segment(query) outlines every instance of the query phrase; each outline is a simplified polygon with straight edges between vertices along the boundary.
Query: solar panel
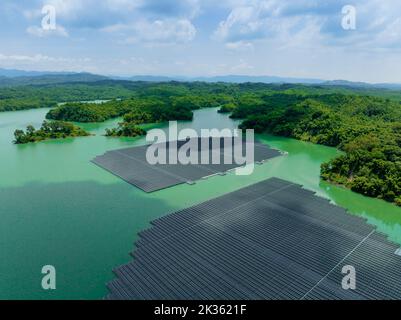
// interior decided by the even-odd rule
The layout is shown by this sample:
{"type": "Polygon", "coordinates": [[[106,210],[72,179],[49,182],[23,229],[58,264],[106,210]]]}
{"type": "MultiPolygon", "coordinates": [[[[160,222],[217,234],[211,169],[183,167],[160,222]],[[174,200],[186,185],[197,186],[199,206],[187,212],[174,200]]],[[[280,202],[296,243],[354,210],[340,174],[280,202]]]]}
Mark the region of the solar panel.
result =
{"type": "MultiPolygon", "coordinates": [[[[151,192],[184,183],[192,183],[199,179],[214,175],[219,174],[241,166],[234,162],[228,164],[228,158],[234,159],[234,151],[235,139],[231,139],[231,151],[224,148],[224,138],[221,138],[217,146],[213,145],[211,138],[196,138],[195,141],[197,145],[197,150],[207,150],[208,159],[207,164],[202,164],[200,152],[197,153],[197,164],[158,164],[152,165],[146,160],[146,155],[149,145],[110,151],[101,156],[97,156],[92,162],[122,179],[146,192],[151,192]],[[212,164],[212,154],[217,155],[219,160],[217,164],[212,164]]],[[[252,144],[254,152],[254,162],[260,162],[282,155],[279,151],[260,143],[252,144]]],[[[174,142],[170,142],[165,146],[160,145],[168,154],[170,149],[170,145],[174,142]]],[[[189,141],[177,141],[178,149],[189,141]]],[[[242,150],[245,150],[248,143],[242,140],[242,150]]]]}
{"type": "Polygon", "coordinates": [[[272,178],[231,193],[167,215],[153,221],[151,228],[140,233],[136,248],[132,253],[134,260],[115,269],[116,279],[108,284],[109,292],[108,299],[214,299],[363,299],[401,299],[401,257],[395,254],[398,246],[388,241],[384,235],[378,232],[361,218],[352,215],[298,185],[280,179],[272,178]],[[356,269],[356,290],[346,290],[342,288],[342,268],[348,264],[356,269]]]}

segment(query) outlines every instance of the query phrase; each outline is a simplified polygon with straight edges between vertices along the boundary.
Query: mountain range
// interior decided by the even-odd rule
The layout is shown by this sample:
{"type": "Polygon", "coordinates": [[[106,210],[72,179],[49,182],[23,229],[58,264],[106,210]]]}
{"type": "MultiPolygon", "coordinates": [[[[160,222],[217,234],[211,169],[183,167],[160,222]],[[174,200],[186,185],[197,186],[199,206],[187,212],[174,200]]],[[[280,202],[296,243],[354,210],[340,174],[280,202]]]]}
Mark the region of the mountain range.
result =
{"type": "Polygon", "coordinates": [[[168,82],[173,81],[192,82],[196,81],[212,83],[215,82],[238,83],[276,83],[281,84],[285,83],[317,85],[362,88],[375,88],[382,89],[401,90],[401,84],[391,83],[379,83],[373,84],[362,82],[355,82],[344,80],[335,80],[329,81],[320,79],[283,77],[273,76],[228,75],[207,77],[161,76],[148,75],[124,76],[110,76],[98,75],[84,72],[80,73],[68,72],[27,71],[12,69],[4,69],[0,68],[0,86],[37,85],[56,84],[76,82],[93,82],[105,80],[121,80],[151,82],[168,82]]]}

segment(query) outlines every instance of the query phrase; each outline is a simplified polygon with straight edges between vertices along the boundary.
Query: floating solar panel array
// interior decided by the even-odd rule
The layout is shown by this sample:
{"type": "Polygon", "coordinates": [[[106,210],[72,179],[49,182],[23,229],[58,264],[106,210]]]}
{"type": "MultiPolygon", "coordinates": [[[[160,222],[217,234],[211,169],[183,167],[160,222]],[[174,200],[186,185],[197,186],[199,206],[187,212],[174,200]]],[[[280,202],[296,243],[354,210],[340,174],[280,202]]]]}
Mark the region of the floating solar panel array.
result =
{"type": "Polygon", "coordinates": [[[142,232],[133,255],[134,261],[113,270],[117,277],[108,284],[109,292],[108,299],[292,299],[401,299],[401,257],[394,252],[399,248],[359,217],[348,214],[342,209],[298,185],[274,178],[250,186],[232,193],[168,215],[154,221],[151,228],[142,232]],[[352,266],[356,272],[356,289],[343,289],[342,282],[346,274],[342,273],[344,266],[352,266]]]}
{"type": "MultiPolygon", "coordinates": [[[[217,139],[219,143],[214,143],[211,138],[197,138],[191,140],[196,142],[197,149],[191,149],[204,152],[196,152],[196,164],[172,164],[169,160],[167,164],[150,164],[146,156],[149,145],[130,148],[112,151],[107,152],[103,155],[96,157],[92,162],[133,185],[147,192],[151,192],[166,188],[183,183],[188,183],[192,184],[195,181],[212,175],[221,174],[227,171],[241,166],[235,161],[234,156],[235,145],[239,143],[234,139],[230,139],[231,148],[226,148],[224,138],[217,139]],[[213,164],[213,158],[218,159],[213,164]],[[207,158],[201,158],[206,154],[207,158]]],[[[254,151],[254,162],[261,162],[282,155],[279,151],[260,143],[252,143],[251,147],[254,151]]],[[[158,153],[164,152],[168,157],[171,148],[174,143],[179,151],[188,141],[176,141],[158,145],[158,153]]],[[[249,143],[242,141],[241,150],[245,151],[249,143]]]]}

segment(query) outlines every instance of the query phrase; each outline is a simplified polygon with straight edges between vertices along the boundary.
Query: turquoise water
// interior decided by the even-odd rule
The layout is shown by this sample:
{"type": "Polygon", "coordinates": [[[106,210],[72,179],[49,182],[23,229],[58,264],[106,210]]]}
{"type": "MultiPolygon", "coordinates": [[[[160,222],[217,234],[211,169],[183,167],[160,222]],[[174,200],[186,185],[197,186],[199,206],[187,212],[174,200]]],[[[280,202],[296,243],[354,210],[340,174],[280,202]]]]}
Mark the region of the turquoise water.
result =
{"type": "MultiPolygon", "coordinates": [[[[39,127],[48,109],[0,113],[0,242],[0,299],[101,299],[106,293],[105,283],[113,278],[112,268],[127,262],[138,232],[149,226],[150,221],[167,213],[226,193],[267,178],[275,176],[299,183],[338,204],[349,209],[351,213],[363,216],[391,239],[401,244],[401,209],[377,199],[370,199],[340,188],[323,183],[319,178],[320,164],[338,155],[337,149],[266,135],[259,137],[273,147],[286,151],[288,155],[273,159],[265,164],[256,166],[254,174],[247,176],[236,176],[232,174],[222,177],[218,176],[200,181],[193,185],[182,185],[150,194],[142,192],[91,163],[90,160],[106,151],[145,143],[144,138],[109,138],[102,135],[105,128],[115,126],[119,119],[99,124],[83,124],[94,136],[22,145],[12,145],[13,131],[29,124],[39,127]],[[45,291],[41,289],[42,267],[49,264],[55,266],[57,271],[57,290],[45,291]]],[[[179,128],[235,128],[237,124],[224,115],[218,114],[216,109],[197,110],[193,122],[180,122],[179,128]]],[[[165,129],[167,124],[157,126],[165,129]]]]}

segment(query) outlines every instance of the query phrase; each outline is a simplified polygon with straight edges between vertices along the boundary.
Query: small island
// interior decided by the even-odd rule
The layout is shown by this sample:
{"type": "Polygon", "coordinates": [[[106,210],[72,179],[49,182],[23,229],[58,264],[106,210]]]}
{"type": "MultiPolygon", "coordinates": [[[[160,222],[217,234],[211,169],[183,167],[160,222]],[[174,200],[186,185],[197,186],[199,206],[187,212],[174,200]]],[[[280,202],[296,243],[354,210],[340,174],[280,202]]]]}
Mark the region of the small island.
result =
{"type": "Polygon", "coordinates": [[[16,144],[23,144],[53,139],[63,139],[68,137],[72,137],[89,136],[90,134],[83,129],[69,122],[59,121],[44,121],[40,129],[36,130],[33,126],[27,126],[26,131],[20,130],[16,130],[14,133],[15,139],[13,142],[16,144]]]}
{"type": "MultiPolygon", "coordinates": [[[[123,122],[119,123],[117,128],[110,129],[106,129],[106,136],[123,137],[133,137],[146,135],[146,131],[139,126],[142,124],[146,124],[160,122],[160,119],[156,117],[154,113],[139,110],[135,110],[128,113],[123,116],[123,122]]],[[[180,116],[183,118],[187,117],[188,119],[192,119],[193,115],[191,111],[191,113],[180,116]]]]}
{"type": "Polygon", "coordinates": [[[142,136],[146,135],[146,131],[138,126],[134,123],[124,122],[120,122],[117,128],[107,129],[106,128],[106,133],[105,135],[109,137],[133,137],[142,136]]]}
{"type": "Polygon", "coordinates": [[[238,106],[234,103],[233,102],[229,102],[229,103],[222,105],[218,111],[218,112],[223,114],[228,113],[232,113],[237,107],[238,106]]]}

